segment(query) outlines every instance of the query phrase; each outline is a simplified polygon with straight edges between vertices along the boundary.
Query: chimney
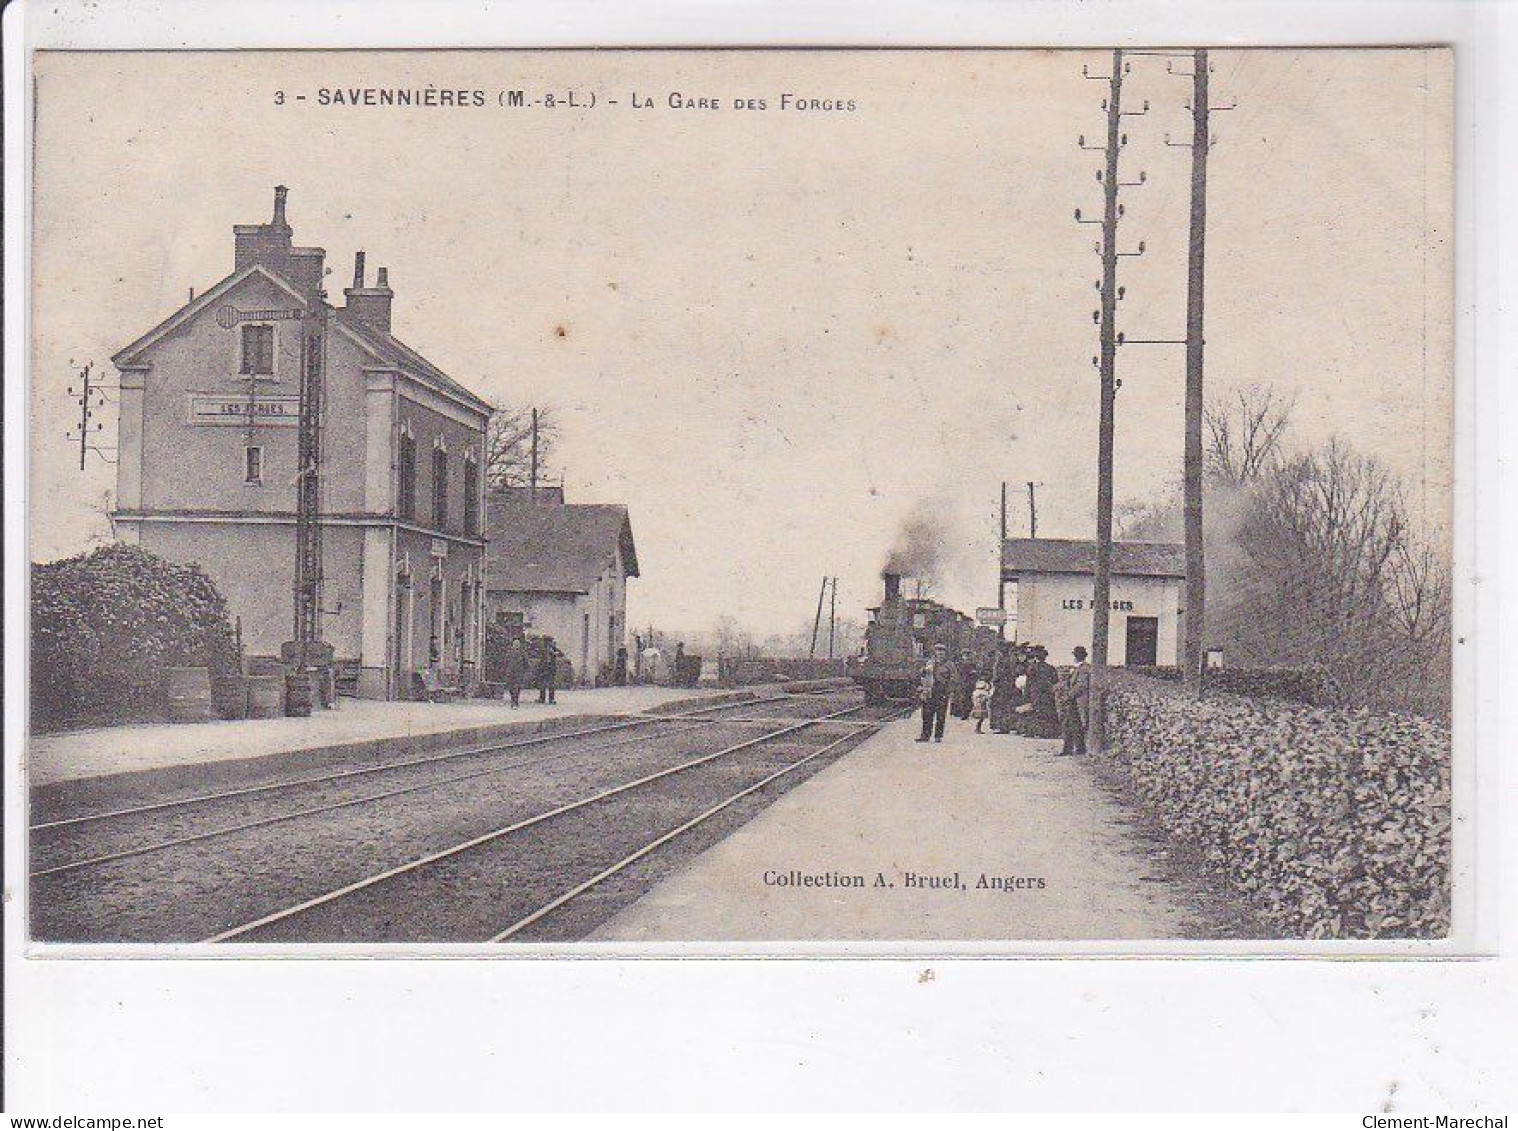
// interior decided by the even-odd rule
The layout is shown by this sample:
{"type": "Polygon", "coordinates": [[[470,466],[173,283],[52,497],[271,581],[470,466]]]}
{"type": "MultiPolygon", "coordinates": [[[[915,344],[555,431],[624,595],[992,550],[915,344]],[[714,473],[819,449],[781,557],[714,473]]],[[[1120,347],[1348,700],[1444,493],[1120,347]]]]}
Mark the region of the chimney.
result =
{"type": "Polygon", "coordinates": [[[886,602],[892,602],[900,599],[900,592],[901,578],[899,574],[887,571],[882,574],[886,602]]]}
{"type": "Polygon", "coordinates": [[[365,286],[365,253],[361,250],[355,254],[354,285],[344,291],[347,310],[357,321],[389,333],[391,328],[393,293],[388,284],[388,268],[379,267],[374,287],[365,286]]]}
{"type": "Polygon", "coordinates": [[[301,248],[293,246],[293,232],[286,215],[288,191],[284,185],[275,187],[272,216],[268,224],[234,225],[234,269],[239,271],[254,263],[260,264],[288,281],[312,301],[319,301],[324,270],[324,251],[319,248],[301,248]]]}

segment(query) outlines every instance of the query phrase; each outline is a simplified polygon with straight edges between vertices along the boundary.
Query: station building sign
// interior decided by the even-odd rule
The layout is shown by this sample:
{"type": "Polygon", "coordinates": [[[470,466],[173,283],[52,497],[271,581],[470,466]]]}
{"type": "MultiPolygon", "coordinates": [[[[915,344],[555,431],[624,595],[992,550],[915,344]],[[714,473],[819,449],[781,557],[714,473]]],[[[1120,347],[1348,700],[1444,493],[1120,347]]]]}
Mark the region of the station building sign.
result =
{"type": "Polygon", "coordinates": [[[250,397],[234,394],[197,394],[190,396],[190,423],[197,425],[221,425],[296,426],[299,422],[299,396],[281,394],[250,397]]]}

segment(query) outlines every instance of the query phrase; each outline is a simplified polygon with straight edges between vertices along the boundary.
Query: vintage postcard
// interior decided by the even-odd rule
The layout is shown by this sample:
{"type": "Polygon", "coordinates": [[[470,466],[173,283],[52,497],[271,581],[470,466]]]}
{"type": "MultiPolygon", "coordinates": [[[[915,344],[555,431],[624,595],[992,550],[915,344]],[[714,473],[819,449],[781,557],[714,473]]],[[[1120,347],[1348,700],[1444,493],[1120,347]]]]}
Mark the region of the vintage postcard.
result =
{"type": "Polygon", "coordinates": [[[1455,522],[1454,55],[1447,47],[1244,49],[1193,45],[1070,50],[44,51],[35,56],[31,269],[26,917],[34,953],[542,953],[1282,953],[1454,953],[1474,921],[1454,680],[1455,522]]]}

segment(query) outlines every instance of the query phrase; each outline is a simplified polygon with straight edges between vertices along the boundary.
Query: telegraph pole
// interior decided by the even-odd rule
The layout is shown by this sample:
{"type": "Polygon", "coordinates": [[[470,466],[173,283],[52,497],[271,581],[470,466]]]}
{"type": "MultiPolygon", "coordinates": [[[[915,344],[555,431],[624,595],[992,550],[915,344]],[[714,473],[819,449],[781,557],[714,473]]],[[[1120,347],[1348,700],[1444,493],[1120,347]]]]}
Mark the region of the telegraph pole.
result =
{"type": "Polygon", "coordinates": [[[1030,527],[1030,538],[1037,538],[1037,527],[1035,483],[1028,480],[1027,484],[1030,527]]]}
{"type": "Polygon", "coordinates": [[[828,659],[833,661],[835,654],[836,620],[837,578],[836,576],[831,579],[831,590],[829,615],[830,619],[828,641],[828,659]]]}
{"type": "Polygon", "coordinates": [[[1098,476],[1088,744],[1093,753],[1101,750],[1104,742],[1103,712],[1108,653],[1113,496],[1113,461],[1116,387],[1115,366],[1116,356],[1117,250],[1119,154],[1124,140],[1121,130],[1121,100],[1124,63],[1122,49],[1112,51],[1107,113],[1101,253],[1102,267],[1099,319],[1099,351],[1100,403],[1098,449],[1098,476]]]}
{"type": "Polygon", "coordinates": [[[79,469],[85,470],[87,453],[94,452],[108,463],[117,462],[106,453],[116,450],[112,447],[91,443],[92,437],[98,438],[104,427],[103,422],[91,421],[96,411],[106,403],[105,391],[114,390],[119,386],[103,384],[93,376],[93,362],[86,362],[76,375],[80,383],[77,393],[73,385],[68,386],[67,394],[78,398],[80,405],[80,415],[77,438],[70,432],[64,437],[71,442],[77,439],[79,454],[79,469]]]}
{"type": "Polygon", "coordinates": [[[322,530],[320,507],[322,418],[326,327],[326,315],[318,306],[318,312],[302,320],[303,347],[300,383],[297,476],[295,600],[294,640],[299,668],[307,669],[318,662],[322,632],[322,530]]]}
{"type": "Polygon", "coordinates": [[[1206,183],[1207,162],[1210,140],[1208,73],[1208,50],[1200,47],[1194,51],[1192,115],[1193,125],[1187,315],[1184,462],[1184,524],[1186,577],[1184,657],[1186,686],[1194,692],[1201,691],[1205,620],[1205,564],[1203,540],[1203,465],[1202,442],[1203,410],[1203,331],[1206,183]]]}
{"type": "MultiPolygon", "coordinates": [[[[1004,556],[1008,530],[1007,482],[1003,481],[1001,485],[999,539],[996,556],[997,572],[998,609],[1004,612],[1006,608],[1006,601],[1004,567],[1004,556]]],[[[1005,620],[999,630],[1004,638],[1005,632],[1005,620]]]]}
{"type": "Polygon", "coordinates": [[[809,653],[809,658],[814,659],[816,655],[816,651],[823,605],[828,586],[828,578],[824,575],[819,592],[809,653]]]}
{"type": "Polygon", "coordinates": [[[535,500],[538,478],[539,454],[539,411],[535,406],[531,412],[530,468],[529,489],[529,498],[535,500]]]}

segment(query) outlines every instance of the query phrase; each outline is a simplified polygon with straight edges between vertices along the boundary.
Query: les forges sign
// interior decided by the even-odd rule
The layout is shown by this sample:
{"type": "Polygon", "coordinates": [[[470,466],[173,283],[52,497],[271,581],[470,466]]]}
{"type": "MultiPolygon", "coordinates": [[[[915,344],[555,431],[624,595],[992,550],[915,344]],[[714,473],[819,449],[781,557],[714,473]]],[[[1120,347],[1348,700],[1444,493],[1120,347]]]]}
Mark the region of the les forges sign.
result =
{"type": "Polygon", "coordinates": [[[234,394],[192,394],[190,400],[189,423],[199,425],[225,425],[298,426],[300,409],[298,395],[261,395],[251,398],[234,394]]]}

